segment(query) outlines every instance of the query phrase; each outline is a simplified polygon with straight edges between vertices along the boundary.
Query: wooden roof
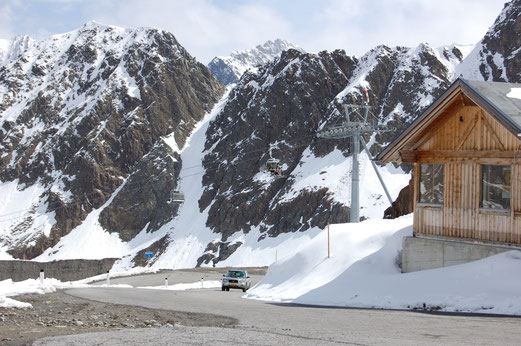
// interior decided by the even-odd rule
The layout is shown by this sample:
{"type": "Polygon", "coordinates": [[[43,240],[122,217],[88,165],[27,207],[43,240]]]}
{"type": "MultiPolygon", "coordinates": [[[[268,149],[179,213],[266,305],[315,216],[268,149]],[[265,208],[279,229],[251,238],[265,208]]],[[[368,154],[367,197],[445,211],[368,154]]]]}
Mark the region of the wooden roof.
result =
{"type": "Polygon", "coordinates": [[[421,115],[403,132],[376,157],[376,160],[386,163],[393,161],[398,163],[402,162],[401,151],[404,153],[423,137],[433,124],[456,104],[472,103],[480,107],[494,118],[516,136],[521,137],[521,99],[512,97],[510,94],[514,88],[519,88],[519,93],[521,93],[521,84],[497,82],[469,81],[459,77],[442,95],[427,108],[425,112],[421,115]]]}

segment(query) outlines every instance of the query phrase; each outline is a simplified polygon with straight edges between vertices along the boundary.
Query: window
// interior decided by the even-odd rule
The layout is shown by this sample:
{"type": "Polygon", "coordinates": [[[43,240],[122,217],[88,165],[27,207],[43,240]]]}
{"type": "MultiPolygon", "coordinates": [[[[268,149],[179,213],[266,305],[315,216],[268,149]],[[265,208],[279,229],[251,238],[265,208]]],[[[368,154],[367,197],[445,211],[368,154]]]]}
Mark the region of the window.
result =
{"type": "Polygon", "coordinates": [[[443,183],[444,179],[444,166],[441,164],[421,164],[420,167],[419,192],[419,202],[423,203],[436,204],[443,204],[443,193],[444,187],[443,183]]]}
{"type": "Polygon", "coordinates": [[[510,209],[510,198],[511,176],[511,166],[489,165],[482,165],[482,190],[481,207],[491,209],[510,209]]]}

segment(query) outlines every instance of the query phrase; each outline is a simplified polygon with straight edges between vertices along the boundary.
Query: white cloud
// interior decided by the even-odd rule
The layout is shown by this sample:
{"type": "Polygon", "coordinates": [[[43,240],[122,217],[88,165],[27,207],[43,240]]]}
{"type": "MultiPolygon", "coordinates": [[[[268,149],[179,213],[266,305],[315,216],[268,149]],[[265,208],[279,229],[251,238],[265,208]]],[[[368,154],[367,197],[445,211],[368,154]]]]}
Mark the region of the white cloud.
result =
{"type": "Polygon", "coordinates": [[[290,31],[290,24],[273,10],[266,6],[253,4],[238,4],[228,8],[218,7],[208,0],[174,1],[163,0],[149,1],[133,0],[122,2],[113,2],[108,13],[106,8],[102,8],[106,13],[99,11],[93,13],[94,19],[104,23],[127,27],[148,26],[164,29],[172,32],[184,47],[201,61],[206,63],[217,55],[227,55],[233,50],[250,48],[267,40],[286,36],[290,31]]]}
{"type": "Polygon", "coordinates": [[[102,23],[128,27],[148,26],[167,30],[173,33],[183,46],[203,63],[218,55],[227,55],[233,50],[251,48],[268,40],[278,38],[286,39],[312,52],[342,48],[349,54],[361,55],[380,44],[414,46],[422,42],[437,46],[454,43],[474,43],[480,40],[502,9],[504,0],[381,0],[377,1],[355,0],[264,0],[260,2],[252,0],[126,0],[36,0],[30,1],[4,0],[0,4],[0,38],[9,38],[16,34],[28,34],[39,38],[80,28],[87,21],[96,20],[102,23]]]}
{"type": "Polygon", "coordinates": [[[501,11],[503,0],[486,1],[464,0],[440,0],[436,1],[418,0],[386,0],[376,1],[354,0],[347,1],[335,0],[328,0],[324,5],[315,15],[313,19],[315,28],[319,28],[307,43],[311,50],[343,48],[349,53],[360,55],[378,44],[414,46],[422,42],[427,42],[432,45],[437,46],[454,43],[475,43],[481,39],[501,11]]]}
{"type": "Polygon", "coordinates": [[[8,39],[12,36],[14,31],[13,28],[13,9],[18,3],[18,1],[9,1],[0,6],[0,38],[8,39]]]}

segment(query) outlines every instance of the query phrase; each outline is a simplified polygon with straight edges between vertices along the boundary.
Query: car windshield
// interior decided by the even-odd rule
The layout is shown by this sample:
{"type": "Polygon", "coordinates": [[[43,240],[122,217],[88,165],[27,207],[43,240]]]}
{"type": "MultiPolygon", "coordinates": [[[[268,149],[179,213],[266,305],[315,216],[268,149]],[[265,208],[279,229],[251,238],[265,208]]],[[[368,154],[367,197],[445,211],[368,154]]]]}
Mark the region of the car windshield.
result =
{"type": "Polygon", "coordinates": [[[239,278],[241,278],[245,276],[244,273],[245,272],[239,271],[229,271],[227,274],[228,277],[239,278]]]}

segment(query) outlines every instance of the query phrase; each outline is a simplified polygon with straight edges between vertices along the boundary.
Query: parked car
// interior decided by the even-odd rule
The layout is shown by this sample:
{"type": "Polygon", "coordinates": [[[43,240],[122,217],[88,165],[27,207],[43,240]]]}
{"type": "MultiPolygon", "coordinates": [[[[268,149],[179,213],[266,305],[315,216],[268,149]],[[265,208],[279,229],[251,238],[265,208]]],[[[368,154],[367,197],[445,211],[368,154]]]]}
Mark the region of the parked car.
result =
{"type": "Polygon", "coordinates": [[[247,271],[243,270],[229,270],[226,275],[223,275],[222,284],[222,291],[229,291],[230,288],[237,289],[242,289],[244,292],[250,288],[251,284],[251,280],[249,275],[247,271]]]}

